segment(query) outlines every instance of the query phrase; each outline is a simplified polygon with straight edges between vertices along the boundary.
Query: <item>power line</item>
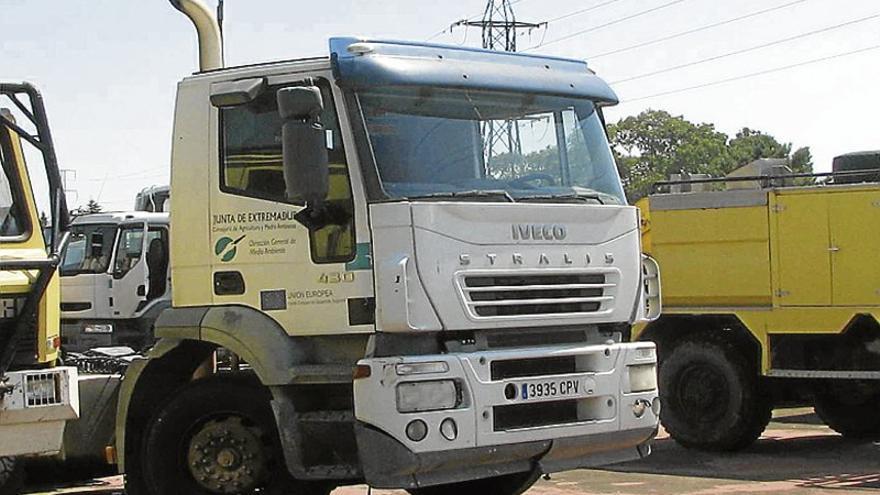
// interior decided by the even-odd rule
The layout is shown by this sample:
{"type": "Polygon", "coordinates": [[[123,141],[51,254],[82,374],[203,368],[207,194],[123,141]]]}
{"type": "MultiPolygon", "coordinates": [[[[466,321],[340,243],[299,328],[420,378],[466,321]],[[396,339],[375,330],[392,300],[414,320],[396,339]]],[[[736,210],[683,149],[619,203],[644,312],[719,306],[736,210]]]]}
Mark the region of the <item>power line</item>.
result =
{"type": "Polygon", "coordinates": [[[809,0],[796,0],[787,3],[766,9],[753,12],[737,17],[731,18],[721,21],[663,37],[616,49],[589,56],[588,59],[591,60],[640,48],[667,41],[688,35],[707,30],[776,11],[798,4],[804,3],[809,0]]]}
{"type": "Polygon", "coordinates": [[[607,1],[582,9],[554,18],[545,21],[546,24],[554,23],[555,22],[575,16],[615,3],[622,0],[607,0],[607,1]]]}
{"type": "Polygon", "coordinates": [[[690,62],[664,68],[613,81],[610,84],[614,85],[641,79],[694,66],[713,61],[758,50],[827,32],[849,26],[875,19],[880,17],[880,13],[848,21],[827,27],[803,33],[793,36],[721,54],[690,62]]]}
{"type": "Polygon", "coordinates": [[[624,104],[676,94],[723,84],[736,81],[792,69],[808,65],[814,64],[858,54],[878,49],[880,49],[880,44],[809,60],[797,63],[727,78],[697,85],[657,93],[628,99],[622,102],[624,104]]]}
{"type": "MultiPolygon", "coordinates": [[[[451,23],[449,26],[437,32],[424,41],[431,41],[444,34],[451,32],[451,28],[459,25],[463,25],[468,22],[473,21],[482,17],[484,13],[483,11],[478,13],[451,23]]],[[[511,6],[526,1],[524,0],[512,0],[509,2],[511,6]]]]}
{"type": "Polygon", "coordinates": [[[560,37],[555,39],[540,43],[534,46],[527,48],[522,51],[530,51],[573,38],[585,34],[592,32],[617,24],[670,7],[674,5],[682,3],[688,0],[673,0],[652,8],[640,11],[621,18],[616,19],[602,24],[560,37]]]}

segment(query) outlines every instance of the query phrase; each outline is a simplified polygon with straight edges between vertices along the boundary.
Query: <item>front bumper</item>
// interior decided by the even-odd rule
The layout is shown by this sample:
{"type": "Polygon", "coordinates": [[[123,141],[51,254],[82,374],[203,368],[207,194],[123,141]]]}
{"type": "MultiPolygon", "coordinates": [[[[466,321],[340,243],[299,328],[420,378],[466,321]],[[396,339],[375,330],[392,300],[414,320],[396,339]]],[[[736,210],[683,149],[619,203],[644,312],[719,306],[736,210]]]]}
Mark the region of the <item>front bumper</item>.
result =
{"type": "Polygon", "coordinates": [[[75,367],[58,367],[53,369],[9,372],[5,375],[8,379],[7,384],[13,388],[0,402],[0,456],[44,455],[57,453],[61,448],[66,421],[78,418],[79,408],[78,374],[75,367]]]}
{"type": "Polygon", "coordinates": [[[370,377],[355,379],[354,388],[357,443],[367,483],[379,487],[415,487],[497,475],[531,469],[536,464],[547,473],[632,459],[647,455],[650,442],[656,432],[659,419],[651,407],[642,408],[640,417],[635,414],[633,404],[652,404],[657,397],[656,380],[640,380],[636,391],[631,385],[630,370],[647,367],[655,374],[656,352],[653,342],[620,344],[580,345],[525,349],[506,349],[481,352],[363,359],[359,364],[371,367],[370,377]],[[459,404],[453,409],[405,413],[397,412],[397,387],[401,382],[455,380],[460,394],[459,404]],[[448,371],[405,376],[398,375],[398,365],[442,361],[448,371]],[[532,385],[555,383],[567,393],[524,398],[521,390],[533,390],[532,385]],[[427,424],[427,436],[415,442],[406,435],[406,426],[416,419],[427,424]],[[440,432],[440,423],[450,419],[456,423],[457,435],[452,440],[440,432]]]}

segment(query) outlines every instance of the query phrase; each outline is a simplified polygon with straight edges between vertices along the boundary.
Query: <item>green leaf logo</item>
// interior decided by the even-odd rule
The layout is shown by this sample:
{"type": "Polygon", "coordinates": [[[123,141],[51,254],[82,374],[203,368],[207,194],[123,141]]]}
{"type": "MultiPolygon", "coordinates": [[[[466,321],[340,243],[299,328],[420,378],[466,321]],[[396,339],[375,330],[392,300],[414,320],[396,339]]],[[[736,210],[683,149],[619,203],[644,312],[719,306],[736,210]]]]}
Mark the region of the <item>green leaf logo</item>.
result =
{"type": "Polygon", "coordinates": [[[243,235],[234,241],[232,238],[224,236],[217,240],[214,249],[215,255],[220,256],[220,260],[223,262],[229,262],[233,260],[237,253],[237,244],[246,237],[243,235]]]}

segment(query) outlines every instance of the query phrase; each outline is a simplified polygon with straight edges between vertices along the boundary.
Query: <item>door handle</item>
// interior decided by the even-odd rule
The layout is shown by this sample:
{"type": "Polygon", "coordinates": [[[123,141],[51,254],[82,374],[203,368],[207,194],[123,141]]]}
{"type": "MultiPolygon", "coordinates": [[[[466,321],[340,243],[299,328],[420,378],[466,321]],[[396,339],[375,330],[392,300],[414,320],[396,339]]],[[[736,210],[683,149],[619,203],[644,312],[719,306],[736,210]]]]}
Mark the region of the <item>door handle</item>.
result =
{"type": "Polygon", "coordinates": [[[829,253],[830,252],[835,253],[840,251],[840,248],[836,246],[832,246],[828,248],[829,253]]]}

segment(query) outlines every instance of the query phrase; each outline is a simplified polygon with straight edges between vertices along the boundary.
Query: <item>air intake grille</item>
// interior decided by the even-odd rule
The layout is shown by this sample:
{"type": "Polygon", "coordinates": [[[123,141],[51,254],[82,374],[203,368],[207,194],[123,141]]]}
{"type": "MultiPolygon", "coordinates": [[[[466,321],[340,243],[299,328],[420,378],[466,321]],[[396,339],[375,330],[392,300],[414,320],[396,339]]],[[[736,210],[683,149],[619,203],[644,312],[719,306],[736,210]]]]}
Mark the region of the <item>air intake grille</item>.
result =
{"type": "Polygon", "coordinates": [[[60,380],[62,376],[57,373],[40,373],[38,374],[31,374],[26,376],[25,391],[26,402],[28,407],[42,407],[62,404],[62,400],[61,385],[60,380]]]}
{"type": "Polygon", "coordinates": [[[612,290],[616,285],[610,281],[608,273],[565,273],[537,274],[503,273],[493,274],[482,273],[461,275],[459,285],[470,313],[477,318],[555,315],[594,313],[603,309],[613,302],[612,290]]]}

